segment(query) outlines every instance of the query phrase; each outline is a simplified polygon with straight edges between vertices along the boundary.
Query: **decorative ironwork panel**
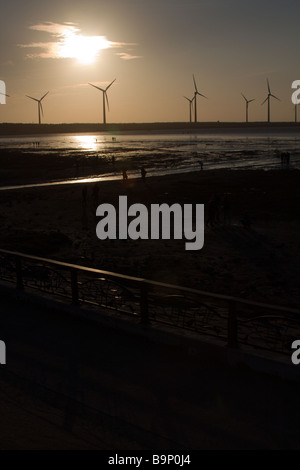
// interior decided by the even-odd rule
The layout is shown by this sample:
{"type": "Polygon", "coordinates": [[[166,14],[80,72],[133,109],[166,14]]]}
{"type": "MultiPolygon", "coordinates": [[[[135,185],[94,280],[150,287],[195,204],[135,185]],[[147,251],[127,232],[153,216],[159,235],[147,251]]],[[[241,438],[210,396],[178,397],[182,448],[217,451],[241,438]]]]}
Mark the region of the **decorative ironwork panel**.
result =
{"type": "Polygon", "coordinates": [[[287,354],[291,354],[291,345],[295,338],[300,338],[300,318],[294,316],[290,313],[285,316],[284,312],[279,314],[278,312],[267,309],[257,308],[245,305],[239,305],[238,320],[238,342],[244,344],[258,348],[263,349],[271,350],[287,354]]]}
{"type": "Polygon", "coordinates": [[[6,254],[0,254],[0,279],[3,280],[13,282],[17,281],[16,280],[16,267],[15,260],[10,256],[4,255],[6,254]]]}
{"type": "Polygon", "coordinates": [[[27,262],[22,264],[22,277],[24,286],[36,289],[40,291],[48,293],[54,295],[62,296],[71,297],[71,291],[70,280],[62,274],[60,270],[50,267],[44,264],[32,264],[27,262]]]}
{"type": "Polygon", "coordinates": [[[149,313],[149,319],[154,322],[162,323],[179,328],[221,337],[226,337],[227,333],[227,306],[212,299],[203,301],[194,295],[189,296],[176,293],[171,293],[167,294],[162,292],[156,293],[151,292],[149,295],[149,301],[148,305],[149,313]]]}
{"type": "Polygon", "coordinates": [[[91,303],[107,308],[134,315],[140,315],[140,304],[138,295],[138,291],[134,292],[116,281],[106,278],[90,278],[88,279],[83,279],[79,281],[79,298],[80,302],[91,303]]]}

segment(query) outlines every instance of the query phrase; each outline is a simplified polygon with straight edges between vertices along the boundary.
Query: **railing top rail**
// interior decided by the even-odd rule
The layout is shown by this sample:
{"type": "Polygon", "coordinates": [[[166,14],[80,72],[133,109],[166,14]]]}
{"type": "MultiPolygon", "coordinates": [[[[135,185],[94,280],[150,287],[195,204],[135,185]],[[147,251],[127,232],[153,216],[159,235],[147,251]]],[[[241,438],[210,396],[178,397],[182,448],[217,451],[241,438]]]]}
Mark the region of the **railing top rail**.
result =
{"type": "Polygon", "coordinates": [[[114,279],[118,279],[138,284],[145,284],[152,286],[175,290],[179,292],[182,292],[199,295],[220,300],[224,300],[230,302],[235,302],[254,307],[270,309],[280,312],[292,313],[300,316],[300,310],[298,309],[270,304],[248,300],[233,296],[223,295],[181,286],[140,278],[98,269],[64,262],[46,258],[21,253],[8,250],[0,249],[0,253],[16,257],[42,262],[69,269],[73,269],[85,272],[96,274],[114,279]]]}

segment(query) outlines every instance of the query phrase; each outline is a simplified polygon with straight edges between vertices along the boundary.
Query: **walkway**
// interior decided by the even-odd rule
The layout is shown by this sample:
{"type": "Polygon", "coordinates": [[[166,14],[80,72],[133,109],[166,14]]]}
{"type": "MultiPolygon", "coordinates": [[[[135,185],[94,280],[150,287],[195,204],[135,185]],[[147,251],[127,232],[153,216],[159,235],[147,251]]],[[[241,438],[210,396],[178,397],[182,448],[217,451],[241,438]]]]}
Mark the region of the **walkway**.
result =
{"type": "Polygon", "coordinates": [[[116,329],[105,328],[61,312],[51,312],[31,304],[1,298],[0,336],[7,346],[7,365],[1,366],[0,377],[2,389],[0,399],[1,426],[0,449],[95,449],[217,449],[299,449],[300,409],[298,405],[300,385],[245,370],[230,369],[207,357],[201,358],[189,355],[178,348],[160,344],[116,329]]]}

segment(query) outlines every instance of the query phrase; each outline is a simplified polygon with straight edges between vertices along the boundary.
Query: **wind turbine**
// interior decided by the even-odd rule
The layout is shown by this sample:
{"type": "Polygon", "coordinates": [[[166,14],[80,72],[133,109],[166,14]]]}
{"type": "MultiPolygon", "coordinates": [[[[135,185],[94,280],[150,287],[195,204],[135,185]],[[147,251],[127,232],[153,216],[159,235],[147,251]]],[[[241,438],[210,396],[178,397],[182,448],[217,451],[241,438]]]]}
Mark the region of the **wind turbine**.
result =
{"type": "Polygon", "coordinates": [[[43,95],[40,99],[37,99],[33,97],[26,95],[29,98],[37,102],[38,104],[38,121],[40,125],[41,123],[41,114],[43,117],[43,112],[42,101],[46,96],[49,92],[49,91],[43,95]]]}
{"type": "Polygon", "coordinates": [[[270,98],[272,97],[280,101],[280,99],[276,97],[276,96],[271,93],[270,87],[268,79],[267,80],[268,94],[266,99],[263,101],[262,106],[267,100],[268,102],[268,123],[270,123],[270,98]]]}
{"type": "Polygon", "coordinates": [[[114,79],[105,89],[101,88],[90,83],[88,84],[101,91],[102,91],[103,95],[103,124],[106,124],[106,109],[105,100],[106,100],[108,108],[109,111],[109,104],[107,95],[107,91],[111,85],[115,82],[116,79],[114,79]]]}
{"type": "Polygon", "coordinates": [[[243,97],[246,103],[246,121],[248,124],[248,107],[249,103],[255,100],[255,99],[248,100],[242,93],[241,94],[243,97]]]}
{"type": "Polygon", "coordinates": [[[192,122],[192,105],[194,98],[190,99],[185,96],[184,97],[188,102],[189,100],[189,108],[190,122],[192,122]]]}
{"type": "Polygon", "coordinates": [[[200,93],[198,91],[194,75],[193,74],[194,88],[195,86],[194,97],[195,103],[194,107],[195,117],[195,121],[197,124],[197,95],[201,96],[207,99],[207,97],[200,93]]]}

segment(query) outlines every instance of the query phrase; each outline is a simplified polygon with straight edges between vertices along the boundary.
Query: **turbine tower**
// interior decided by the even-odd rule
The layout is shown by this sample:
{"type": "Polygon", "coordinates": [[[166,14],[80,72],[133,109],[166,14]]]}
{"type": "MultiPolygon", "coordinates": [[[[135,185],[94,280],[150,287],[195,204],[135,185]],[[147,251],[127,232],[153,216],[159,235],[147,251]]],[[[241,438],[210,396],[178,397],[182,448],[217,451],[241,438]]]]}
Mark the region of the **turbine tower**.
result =
{"type": "Polygon", "coordinates": [[[247,99],[241,92],[241,94],[243,97],[246,103],[246,123],[248,123],[248,107],[249,103],[255,100],[256,99],[247,100],[247,99]]]}
{"type": "Polygon", "coordinates": [[[268,79],[267,80],[268,94],[266,99],[263,101],[262,106],[267,100],[268,102],[268,123],[270,123],[270,98],[272,97],[280,101],[280,99],[276,97],[276,96],[271,93],[270,87],[268,79]]]}
{"type": "Polygon", "coordinates": [[[189,110],[190,122],[192,122],[192,105],[194,98],[190,99],[185,96],[184,97],[189,103],[189,110]]]}
{"type": "Polygon", "coordinates": [[[193,76],[194,85],[195,89],[194,94],[194,99],[195,103],[194,105],[195,119],[196,124],[197,122],[197,95],[201,96],[207,99],[207,97],[200,93],[198,91],[194,75],[193,76]]]}
{"type": "Polygon", "coordinates": [[[38,123],[41,124],[41,114],[43,117],[43,112],[42,101],[46,96],[49,92],[49,91],[43,95],[40,99],[37,99],[33,97],[26,95],[29,98],[37,102],[38,104],[38,123]]]}
{"type": "Polygon", "coordinates": [[[105,100],[106,100],[108,108],[109,111],[109,104],[107,95],[107,91],[111,85],[115,82],[116,79],[114,79],[105,89],[101,88],[90,83],[88,84],[101,91],[102,91],[103,95],[103,124],[106,124],[106,105],[105,100]]]}

